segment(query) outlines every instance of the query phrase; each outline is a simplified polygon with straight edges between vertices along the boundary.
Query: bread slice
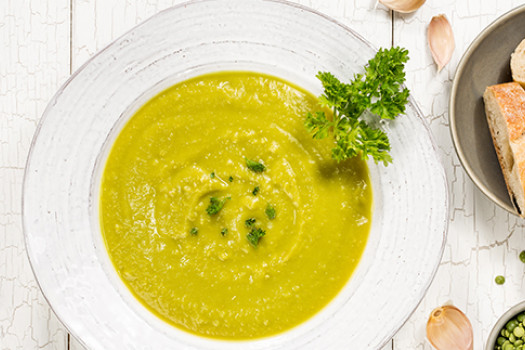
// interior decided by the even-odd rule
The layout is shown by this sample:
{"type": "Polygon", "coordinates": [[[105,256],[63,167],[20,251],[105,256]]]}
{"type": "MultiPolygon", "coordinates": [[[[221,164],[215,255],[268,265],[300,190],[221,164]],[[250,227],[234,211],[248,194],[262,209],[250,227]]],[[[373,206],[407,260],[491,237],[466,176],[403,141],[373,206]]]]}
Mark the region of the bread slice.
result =
{"type": "Polygon", "coordinates": [[[513,80],[519,83],[525,88],[525,38],[517,47],[511,56],[511,60],[510,63],[512,75],[513,80]]]}
{"type": "Polygon", "coordinates": [[[491,86],[487,87],[483,96],[485,106],[486,116],[496,151],[511,199],[521,216],[525,217],[525,111],[525,91],[518,83],[514,82],[491,86]]]}

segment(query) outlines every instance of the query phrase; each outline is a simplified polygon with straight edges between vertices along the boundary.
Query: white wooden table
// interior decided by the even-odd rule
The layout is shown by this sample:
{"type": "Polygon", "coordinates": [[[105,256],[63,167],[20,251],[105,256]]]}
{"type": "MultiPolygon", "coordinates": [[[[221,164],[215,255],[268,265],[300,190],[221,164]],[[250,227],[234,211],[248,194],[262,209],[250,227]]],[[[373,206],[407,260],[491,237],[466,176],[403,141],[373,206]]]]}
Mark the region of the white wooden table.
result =
{"type": "MultiPolygon", "coordinates": [[[[431,349],[425,340],[425,324],[431,309],[450,301],[466,312],[474,327],[475,349],[481,349],[492,324],[505,309],[525,298],[524,277],[525,265],[518,258],[519,252],[525,249],[525,221],[508,214],[493,204],[476,189],[462,168],[453,149],[448,126],[448,102],[451,84],[459,59],[470,43],[481,30],[500,15],[525,2],[525,0],[430,0],[414,14],[404,15],[393,13],[381,6],[376,7],[375,0],[295,0],[300,3],[327,14],[354,29],[378,47],[403,46],[409,49],[411,59],[408,65],[407,83],[433,131],[447,175],[450,194],[450,222],[448,240],[442,262],[432,285],[422,303],[386,349],[431,349]],[[432,16],[445,13],[453,27],[456,40],[456,50],[450,64],[438,74],[427,46],[426,28],[432,16]],[[502,287],[494,284],[494,276],[503,274],[508,281],[502,287]]],[[[82,349],[53,314],[35,282],[25,251],[21,221],[21,189],[26,157],[34,131],[48,101],[63,82],[93,54],[133,26],[159,11],[182,1],[178,0],[0,0],[0,350],[30,349],[82,349]]]]}

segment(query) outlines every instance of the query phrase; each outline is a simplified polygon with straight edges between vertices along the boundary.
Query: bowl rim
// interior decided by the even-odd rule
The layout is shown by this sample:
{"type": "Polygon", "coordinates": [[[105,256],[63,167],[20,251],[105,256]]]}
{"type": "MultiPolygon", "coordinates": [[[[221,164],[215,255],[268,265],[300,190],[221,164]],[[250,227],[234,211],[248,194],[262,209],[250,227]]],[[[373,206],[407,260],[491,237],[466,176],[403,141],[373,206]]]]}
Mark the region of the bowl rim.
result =
{"type": "Polygon", "coordinates": [[[449,100],[449,117],[450,131],[455,151],[462,166],[471,180],[478,188],[481,192],[493,202],[510,213],[515,215],[521,217],[514,207],[497,198],[491,190],[486,186],[482,182],[468,162],[464,152],[459,143],[459,137],[457,132],[456,117],[454,109],[456,105],[456,98],[459,82],[459,78],[464,72],[465,68],[473,53],[493,30],[512,17],[525,12],[525,3],[508,11],[493,21],[481,31],[471,43],[463,54],[457,67],[454,77],[449,100]]]}
{"type": "Polygon", "coordinates": [[[503,313],[497,320],[494,324],[487,338],[484,350],[493,350],[500,331],[504,326],[510,319],[524,311],[525,311],[525,300],[524,300],[512,306],[503,313]]]}
{"type": "MultiPolygon", "coordinates": [[[[145,25],[155,17],[170,11],[174,11],[196,3],[224,1],[228,0],[186,0],[157,12],[140,22],[136,24],[114,39],[80,65],[58,89],[49,101],[41,116],[32,138],[24,169],[21,204],[22,214],[22,226],[24,237],[24,242],[30,266],[37,285],[50,309],[70,335],[74,337],[84,348],[88,349],[87,345],[69,325],[63,321],[64,317],[55,310],[41,286],[36,272],[34,256],[28,240],[25,212],[25,194],[28,174],[27,170],[32,160],[33,150],[43,124],[47,118],[50,109],[55,105],[57,100],[74,79],[95,59],[110,48],[115,42],[127,36],[139,27],[145,25]]],[[[377,349],[382,349],[399,331],[416,311],[422,302],[437,274],[447,241],[450,214],[446,214],[443,221],[442,243],[439,249],[439,259],[436,263],[428,278],[424,283],[417,301],[412,308],[407,310],[400,323],[377,349]]],[[[438,147],[429,125],[422,112],[412,95],[409,95],[408,101],[413,107],[419,120],[426,131],[438,164],[438,171],[442,179],[445,191],[443,204],[445,213],[449,213],[450,205],[449,186],[442,158],[438,151],[438,147]]],[[[336,19],[315,9],[308,6],[286,0],[251,0],[263,2],[274,3],[297,8],[302,11],[308,12],[320,17],[336,25],[349,32],[365,45],[378,52],[377,48],[352,28],[336,19]]]]}

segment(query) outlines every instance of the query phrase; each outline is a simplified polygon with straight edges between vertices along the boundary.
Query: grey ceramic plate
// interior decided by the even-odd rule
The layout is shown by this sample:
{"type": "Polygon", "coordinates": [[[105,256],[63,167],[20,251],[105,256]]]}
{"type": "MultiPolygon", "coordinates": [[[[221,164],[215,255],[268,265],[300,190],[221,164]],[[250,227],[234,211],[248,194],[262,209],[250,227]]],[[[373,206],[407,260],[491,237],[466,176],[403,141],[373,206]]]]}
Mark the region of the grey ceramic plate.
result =
{"type": "Polygon", "coordinates": [[[485,29],[481,33],[473,42],[464,55],[457,69],[452,88],[449,111],[452,138],[460,161],[472,180],[484,194],[497,204],[512,213],[518,215],[509,197],[493,145],[486,120],[482,95],[487,86],[511,81],[510,62],[510,56],[514,49],[525,37],[525,4],[509,12],[499,18],[485,29]]]}

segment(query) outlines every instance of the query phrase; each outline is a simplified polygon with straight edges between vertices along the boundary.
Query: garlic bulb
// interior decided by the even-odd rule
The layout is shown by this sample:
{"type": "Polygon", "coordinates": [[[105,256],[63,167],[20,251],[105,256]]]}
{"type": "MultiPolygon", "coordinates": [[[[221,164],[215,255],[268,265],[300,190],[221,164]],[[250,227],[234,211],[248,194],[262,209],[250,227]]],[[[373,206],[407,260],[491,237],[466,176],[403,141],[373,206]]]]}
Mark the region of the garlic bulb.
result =
{"type": "Polygon", "coordinates": [[[451,26],[444,14],[443,14],[433,17],[428,27],[428,41],[433,58],[438,67],[438,73],[450,60],[455,47],[454,37],[451,26]]]}
{"type": "Polygon", "coordinates": [[[473,330],[470,322],[464,313],[455,307],[447,305],[434,309],[429,318],[426,329],[428,340],[436,350],[473,350],[473,330]]]}
{"type": "Polygon", "coordinates": [[[419,8],[424,4],[426,0],[379,0],[379,2],[386,6],[390,9],[397,12],[404,13],[408,13],[416,11],[419,8]]]}

